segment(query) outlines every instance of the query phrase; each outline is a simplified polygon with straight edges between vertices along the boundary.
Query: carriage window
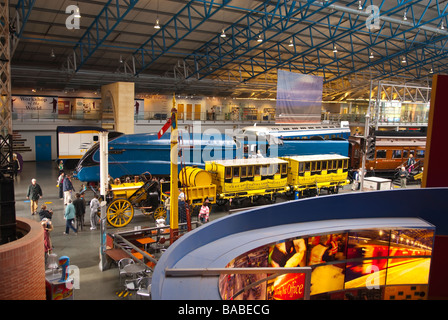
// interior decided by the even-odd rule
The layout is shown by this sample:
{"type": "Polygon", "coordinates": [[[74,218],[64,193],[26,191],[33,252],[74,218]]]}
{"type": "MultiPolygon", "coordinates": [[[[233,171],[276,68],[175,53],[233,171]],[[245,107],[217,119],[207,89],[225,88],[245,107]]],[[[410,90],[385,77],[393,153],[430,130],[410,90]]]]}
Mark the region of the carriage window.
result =
{"type": "Polygon", "coordinates": [[[348,159],[345,159],[344,162],[344,169],[347,169],[348,167],[348,159]]]}
{"type": "Polygon", "coordinates": [[[404,151],[403,149],[403,158],[408,158],[410,153],[409,154],[409,150],[405,149],[404,151]]]}
{"type": "Polygon", "coordinates": [[[338,169],[342,169],[343,167],[343,160],[339,160],[338,163],[338,169]]]}
{"type": "Polygon", "coordinates": [[[328,170],[332,170],[333,168],[333,161],[329,160],[331,161],[328,161],[328,170]]]}
{"type": "Polygon", "coordinates": [[[266,165],[262,165],[261,170],[261,175],[263,176],[268,174],[268,166],[266,165]]]}
{"type": "Polygon", "coordinates": [[[241,177],[244,178],[247,176],[247,168],[248,167],[244,166],[242,167],[241,168],[241,177]]]}
{"type": "Polygon", "coordinates": [[[286,174],[287,172],[287,165],[286,164],[282,164],[281,167],[281,172],[282,174],[286,174]]]}
{"type": "Polygon", "coordinates": [[[239,177],[240,175],[239,171],[239,167],[233,167],[233,177],[239,177]]]}
{"type": "Polygon", "coordinates": [[[260,166],[255,166],[254,169],[254,174],[255,176],[259,176],[260,174],[260,166]]]}
{"type": "Polygon", "coordinates": [[[226,167],[225,170],[225,178],[228,179],[232,178],[232,173],[231,175],[232,170],[231,169],[233,168],[229,167],[226,167]]]}
{"type": "Polygon", "coordinates": [[[327,161],[322,161],[322,164],[321,168],[322,170],[326,170],[327,168],[327,161]]]}
{"type": "Polygon", "coordinates": [[[309,162],[305,162],[305,171],[310,171],[310,169],[311,163],[309,162]]]}
{"type": "Polygon", "coordinates": [[[247,175],[248,177],[252,177],[253,175],[253,168],[252,166],[248,166],[247,175]]]}
{"type": "Polygon", "coordinates": [[[299,164],[299,172],[304,172],[304,164],[305,163],[301,162],[299,164]]]}
{"type": "Polygon", "coordinates": [[[275,164],[273,170],[275,171],[272,173],[279,174],[280,174],[280,164],[275,164]]]}
{"type": "Polygon", "coordinates": [[[393,150],[392,157],[394,159],[401,159],[402,157],[402,150],[393,150]]]}
{"type": "Polygon", "coordinates": [[[377,150],[376,154],[376,158],[382,159],[386,159],[386,150],[377,150]]]}
{"type": "Polygon", "coordinates": [[[425,150],[417,150],[415,153],[416,158],[420,158],[420,159],[424,158],[425,154],[425,150]]]}
{"type": "Polygon", "coordinates": [[[311,171],[316,171],[316,162],[311,162],[311,171]]]}

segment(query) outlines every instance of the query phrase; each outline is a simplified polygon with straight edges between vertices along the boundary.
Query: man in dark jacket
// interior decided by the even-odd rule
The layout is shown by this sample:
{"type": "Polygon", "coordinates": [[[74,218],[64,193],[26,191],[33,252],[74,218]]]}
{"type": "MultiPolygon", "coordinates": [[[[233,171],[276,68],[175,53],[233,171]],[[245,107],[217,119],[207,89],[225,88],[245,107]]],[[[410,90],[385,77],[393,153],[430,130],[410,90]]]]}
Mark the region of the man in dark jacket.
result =
{"type": "Polygon", "coordinates": [[[72,199],[72,191],[74,191],[75,190],[71,181],[71,176],[67,174],[63,182],[64,203],[64,205],[68,205],[68,201],[72,199]]]}
{"type": "Polygon", "coordinates": [[[83,230],[84,217],[86,204],[84,200],[81,196],[80,193],[76,193],[75,198],[73,202],[74,208],[75,206],[76,224],[77,224],[76,228],[79,232],[79,230],[83,230]]]}
{"type": "Polygon", "coordinates": [[[31,185],[29,185],[27,193],[27,199],[29,199],[31,203],[30,205],[31,209],[31,214],[33,215],[37,213],[38,204],[38,200],[43,197],[42,196],[42,191],[41,187],[37,183],[36,179],[33,178],[31,181],[31,185]]]}
{"type": "Polygon", "coordinates": [[[41,207],[41,210],[39,212],[39,216],[41,221],[45,218],[49,220],[51,220],[52,219],[52,215],[53,213],[51,209],[49,211],[44,203],[41,207]]]}

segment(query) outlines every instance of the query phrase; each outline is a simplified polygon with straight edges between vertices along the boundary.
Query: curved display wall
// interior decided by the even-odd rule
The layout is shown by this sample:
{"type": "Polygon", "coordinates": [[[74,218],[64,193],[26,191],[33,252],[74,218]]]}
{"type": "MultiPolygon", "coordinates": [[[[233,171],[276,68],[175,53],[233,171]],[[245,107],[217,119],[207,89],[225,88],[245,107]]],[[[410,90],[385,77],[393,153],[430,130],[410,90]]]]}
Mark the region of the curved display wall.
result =
{"type": "Polygon", "coordinates": [[[312,267],[311,279],[307,279],[305,273],[281,275],[273,279],[262,281],[270,274],[227,274],[219,276],[219,287],[221,298],[225,300],[279,300],[302,299],[306,296],[317,299],[427,299],[430,266],[434,235],[434,228],[428,224],[427,228],[399,228],[389,229],[377,228],[311,235],[288,239],[256,248],[233,259],[227,266],[229,268],[276,267],[312,267]],[[307,280],[311,281],[311,290],[307,296],[305,290],[307,280]],[[261,283],[251,287],[256,282],[261,283]]]}
{"type": "MultiPolygon", "coordinates": [[[[184,235],[172,244],[159,260],[154,270],[152,281],[152,299],[159,299],[204,299],[283,298],[275,290],[274,279],[250,296],[237,294],[240,289],[234,282],[241,276],[228,275],[228,267],[248,265],[271,267],[276,260],[279,266],[289,260],[273,250],[278,245],[304,252],[299,264],[311,269],[310,299],[355,299],[359,298],[388,299],[414,299],[427,298],[429,268],[431,263],[437,266],[435,253],[432,249],[434,239],[448,234],[448,219],[445,202],[448,197],[448,188],[427,188],[423,189],[399,189],[388,191],[376,191],[323,196],[275,204],[229,215],[208,223],[184,235]],[[203,272],[214,268],[223,269],[226,276],[212,275],[200,276],[203,272]],[[331,276],[335,279],[324,286],[318,279],[331,276]],[[195,271],[180,276],[180,270],[195,271]]],[[[429,288],[434,279],[431,274],[429,288]]]]}

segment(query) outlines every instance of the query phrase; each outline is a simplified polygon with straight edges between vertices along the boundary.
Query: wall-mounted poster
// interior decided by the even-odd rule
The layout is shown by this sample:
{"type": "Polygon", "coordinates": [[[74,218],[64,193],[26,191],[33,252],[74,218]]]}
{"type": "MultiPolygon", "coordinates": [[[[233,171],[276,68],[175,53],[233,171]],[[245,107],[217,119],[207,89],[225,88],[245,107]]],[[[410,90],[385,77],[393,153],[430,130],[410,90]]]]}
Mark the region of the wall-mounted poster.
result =
{"type": "Polygon", "coordinates": [[[89,98],[78,98],[74,100],[74,107],[73,114],[80,118],[89,119],[97,119],[100,114],[101,110],[101,99],[99,98],[95,99],[89,98]]]}
{"type": "Polygon", "coordinates": [[[66,114],[70,114],[71,112],[71,101],[69,100],[63,99],[65,98],[60,98],[58,101],[58,114],[64,115],[66,114]]]}
{"type": "Polygon", "coordinates": [[[45,113],[58,113],[58,97],[56,96],[12,96],[11,101],[12,112],[21,113],[46,112],[45,113]]]}

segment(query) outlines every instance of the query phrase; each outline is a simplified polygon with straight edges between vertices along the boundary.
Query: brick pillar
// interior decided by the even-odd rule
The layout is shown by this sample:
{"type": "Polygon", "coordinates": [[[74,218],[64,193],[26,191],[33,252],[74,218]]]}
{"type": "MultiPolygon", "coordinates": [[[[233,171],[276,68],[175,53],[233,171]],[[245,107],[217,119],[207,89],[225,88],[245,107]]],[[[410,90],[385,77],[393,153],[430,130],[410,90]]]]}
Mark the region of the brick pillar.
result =
{"type": "Polygon", "coordinates": [[[38,222],[24,218],[17,218],[17,231],[25,234],[22,238],[0,246],[0,300],[46,300],[45,283],[45,266],[44,243],[44,234],[42,226],[38,222]]]}

